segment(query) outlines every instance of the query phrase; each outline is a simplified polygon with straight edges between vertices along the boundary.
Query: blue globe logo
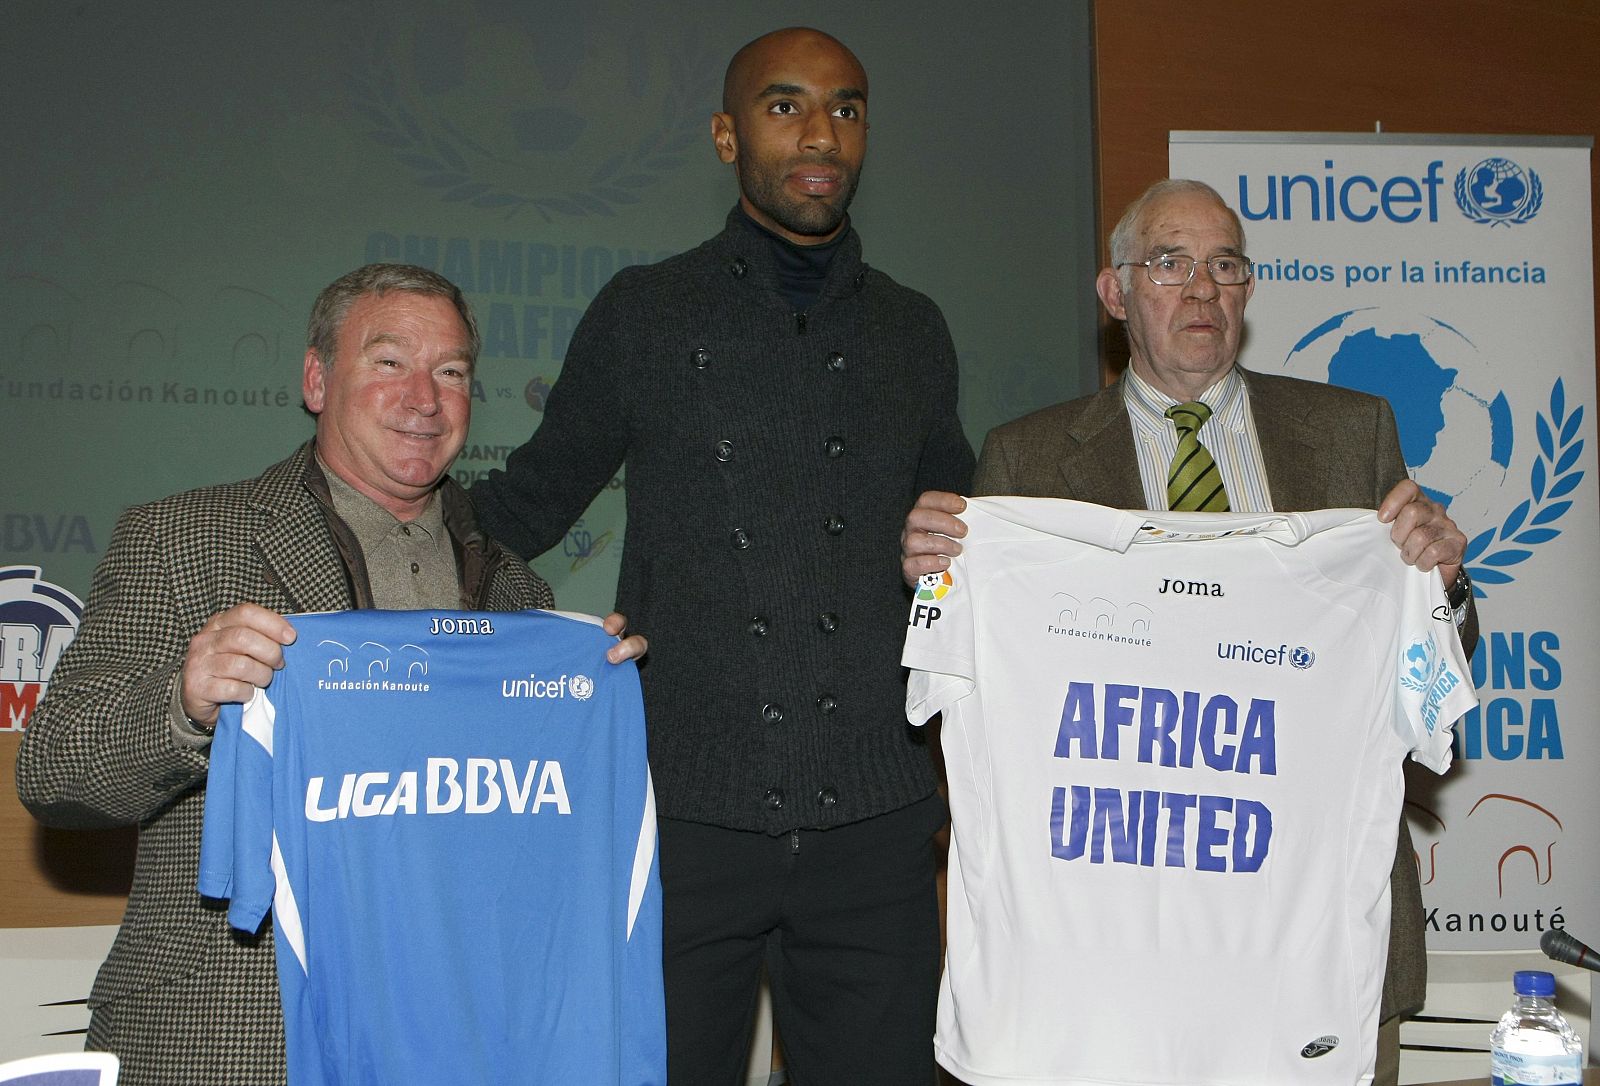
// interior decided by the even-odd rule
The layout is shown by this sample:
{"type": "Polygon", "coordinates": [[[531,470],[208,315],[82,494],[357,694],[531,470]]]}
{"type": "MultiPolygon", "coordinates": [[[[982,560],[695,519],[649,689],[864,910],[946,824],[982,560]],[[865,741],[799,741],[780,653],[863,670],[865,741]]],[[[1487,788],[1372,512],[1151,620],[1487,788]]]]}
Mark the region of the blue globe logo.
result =
{"type": "Polygon", "coordinates": [[[1514,442],[1512,411],[1504,393],[1497,388],[1490,364],[1461,332],[1434,317],[1399,310],[1376,307],[1341,312],[1318,325],[1297,342],[1283,363],[1286,373],[1366,392],[1387,399],[1396,414],[1404,459],[1413,478],[1431,498],[1448,507],[1452,517],[1469,534],[1495,517],[1511,462],[1514,442]]]}
{"type": "Polygon", "coordinates": [[[1459,172],[1455,182],[1455,197],[1462,213],[1473,221],[1490,225],[1510,225],[1525,222],[1534,217],[1542,205],[1543,189],[1537,174],[1504,157],[1491,157],[1459,172]]]}

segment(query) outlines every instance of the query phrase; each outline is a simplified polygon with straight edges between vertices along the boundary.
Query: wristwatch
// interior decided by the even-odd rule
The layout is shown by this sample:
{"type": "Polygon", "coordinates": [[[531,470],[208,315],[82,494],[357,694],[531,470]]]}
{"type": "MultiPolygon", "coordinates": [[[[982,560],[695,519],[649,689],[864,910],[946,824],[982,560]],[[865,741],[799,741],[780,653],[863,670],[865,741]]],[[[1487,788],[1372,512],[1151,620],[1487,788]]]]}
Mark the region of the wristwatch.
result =
{"type": "Polygon", "coordinates": [[[1455,579],[1446,589],[1447,602],[1451,609],[1454,622],[1458,629],[1465,623],[1468,604],[1473,595],[1473,584],[1465,566],[1461,566],[1455,579]]]}

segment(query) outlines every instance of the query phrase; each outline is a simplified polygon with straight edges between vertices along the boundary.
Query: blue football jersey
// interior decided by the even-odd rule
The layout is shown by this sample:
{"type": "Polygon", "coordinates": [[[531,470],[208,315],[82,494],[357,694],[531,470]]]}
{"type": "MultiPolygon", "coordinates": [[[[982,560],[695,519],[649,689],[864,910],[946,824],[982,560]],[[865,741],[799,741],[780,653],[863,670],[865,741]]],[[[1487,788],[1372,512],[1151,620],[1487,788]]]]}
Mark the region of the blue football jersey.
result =
{"type": "Polygon", "coordinates": [[[198,890],[228,900],[234,927],[256,931],[271,908],[287,1039],[289,1080],[295,1086],[410,1083],[659,1084],[666,1080],[656,827],[637,668],[604,659],[613,640],[594,621],[547,612],[353,611],[290,617],[298,635],[275,679],[246,706],[225,706],[212,744],[198,890]]]}

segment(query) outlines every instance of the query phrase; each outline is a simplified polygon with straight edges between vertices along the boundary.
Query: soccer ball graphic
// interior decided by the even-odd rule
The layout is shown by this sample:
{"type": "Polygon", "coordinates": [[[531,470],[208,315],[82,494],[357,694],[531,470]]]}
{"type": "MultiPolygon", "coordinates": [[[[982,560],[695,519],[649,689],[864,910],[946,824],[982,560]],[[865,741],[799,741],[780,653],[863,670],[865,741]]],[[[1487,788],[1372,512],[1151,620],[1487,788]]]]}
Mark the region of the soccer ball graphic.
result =
{"type": "Polygon", "coordinates": [[[1396,415],[1404,458],[1411,475],[1430,497],[1448,507],[1453,518],[1469,535],[1493,522],[1511,461],[1514,438],[1511,407],[1495,381],[1490,362],[1463,333],[1436,318],[1404,310],[1375,307],[1342,312],[1319,325],[1297,343],[1284,362],[1285,373],[1364,391],[1388,399],[1396,415]]]}
{"type": "Polygon", "coordinates": [[[918,580],[915,595],[918,601],[936,601],[945,597],[953,586],[953,579],[948,571],[941,571],[922,575],[918,580]]]}

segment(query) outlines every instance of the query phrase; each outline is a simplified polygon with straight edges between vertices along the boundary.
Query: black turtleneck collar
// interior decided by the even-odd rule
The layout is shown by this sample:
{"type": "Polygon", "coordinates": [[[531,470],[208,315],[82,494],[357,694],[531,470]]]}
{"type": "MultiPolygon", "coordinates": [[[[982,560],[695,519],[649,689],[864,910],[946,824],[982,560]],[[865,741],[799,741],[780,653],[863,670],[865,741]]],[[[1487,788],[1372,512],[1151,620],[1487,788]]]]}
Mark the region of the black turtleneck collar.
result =
{"type": "Polygon", "coordinates": [[[798,245],[766,228],[749,216],[740,203],[735,217],[753,237],[765,240],[773,256],[779,291],[796,312],[804,312],[812,306],[821,294],[831,263],[850,230],[847,220],[832,239],[815,245],[805,246],[798,245]]]}

